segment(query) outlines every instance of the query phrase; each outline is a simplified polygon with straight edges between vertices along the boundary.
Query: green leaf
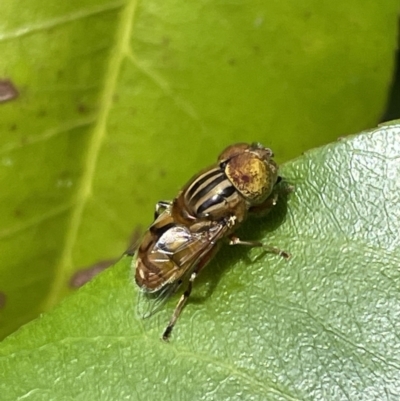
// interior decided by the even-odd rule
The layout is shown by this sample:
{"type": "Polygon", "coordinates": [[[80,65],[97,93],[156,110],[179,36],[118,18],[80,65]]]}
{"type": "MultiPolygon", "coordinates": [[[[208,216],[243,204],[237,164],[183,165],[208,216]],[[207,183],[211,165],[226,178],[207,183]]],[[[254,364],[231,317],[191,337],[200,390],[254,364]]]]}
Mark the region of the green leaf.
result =
{"type": "Polygon", "coordinates": [[[262,239],[291,252],[292,258],[288,261],[258,250],[224,246],[204,271],[194,289],[192,301],[188,303],[168,344],[158,340],[177,299],[172,299],[160,313],[143,322],[134,315],[138,290],[132,283],[131,258],[126,256],[113,268],[101,275],[53,311],[21,329],[0,344],[0,393],[4,400],[26,399],[33,400],[55,399],[100,400],[142,399],[219,400],[230,399],[273,400],[318,400],[359,399],[368,400],[399,399],[400,355],[398,336],[400,329],[400,276],[399,272],[400,226],[399,200],[400,186],[400,122],[311,151],[282,167],[282,173],[295,187],[295,192],[281,202],[268,218],[249,221],[241,235],[242,239],[262,239]]]}
{"type": "Polygon", "coordinates": [[[70,280],[76,271],[120,254],[126,247],[130,233],[139,226],[147,226],[156,201],[172,197],[191,174],[211,163],[222,148],[235,141],[260,141],[271,147],[282,161],[341,135],[375,125],[384,107],[393,69],[393,56],[397,43],[398,1],[370,2],[355,0],[331,3],[312,0],[276,2],[244,1],[125,1],[121,0],[49,1],[44,5],[35,1],[1,0],[0,5],[0,102],[0,256],[1,337],[24,322],[50,308],[71,291],[70,280]],[[8,92],[12,84],[16,92],[8,92]]]}

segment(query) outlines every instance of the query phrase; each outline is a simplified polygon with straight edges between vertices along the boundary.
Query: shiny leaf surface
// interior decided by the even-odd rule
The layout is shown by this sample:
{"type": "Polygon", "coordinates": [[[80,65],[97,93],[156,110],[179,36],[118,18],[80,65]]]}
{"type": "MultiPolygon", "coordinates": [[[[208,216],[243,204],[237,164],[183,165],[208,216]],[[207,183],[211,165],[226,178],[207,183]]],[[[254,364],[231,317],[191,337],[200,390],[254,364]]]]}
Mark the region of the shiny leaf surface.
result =
{"type": "Polygon", "coordinates": [[[262,239],[291,252],[292,257],[289,262],[259,251],[225,246],[200,277],[193,295],[175,329],[170,343],[163,343],[159,338],[176,302],[173,298],[159,314],[148,320],[136,319],[135,312],[137,290],[132,283],[131,258],[126,257],[64,302],[52,312],[25,326],[0,344],[0,392],[3,400],[28,399],[120,400],[124,399],[237,400],[320,400],[357,399],[370,400],[399,398],[400,352],[398,337],[400,330],[400,277],[399,273],[400,223],[400,123],[393,124],[314,150],[283,166],[284,177],[297,188],[287,199],[283,199],[269,217],[248,222],[240,234],[243,239],[262,239]]]}

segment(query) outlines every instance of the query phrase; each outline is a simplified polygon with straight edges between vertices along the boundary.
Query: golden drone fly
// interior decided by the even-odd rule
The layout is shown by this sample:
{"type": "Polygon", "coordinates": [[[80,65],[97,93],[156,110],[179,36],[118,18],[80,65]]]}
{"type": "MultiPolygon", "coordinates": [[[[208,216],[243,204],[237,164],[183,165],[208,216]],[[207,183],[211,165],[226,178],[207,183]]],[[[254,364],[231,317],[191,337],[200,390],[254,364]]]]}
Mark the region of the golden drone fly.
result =
{"type": "Polygon", "coordinates": [[[261,247],[286,258],[290,256],[285,252],[256,241],[243,241],[233,234],[250,213],[267,212],[276,204],[278,196],[276,184],[280,181],[277,164],[273,160],[273,152],[258,143],[249,144],[239,143],[227,147],[220,155],[216,163],[197,174],[186,184],[173,201],[162,201],[157,204],[155,210],[155,220],[146,232],[138,249],[135,267],[135,280],[141,291],[142,296],[148,297],[146,310],[140,312],[144,318],[152,315],[169,296],[175,293],[184,280],[188,280],[187,288],[182,295],[162,336],[163,340],[168,340],[174,326],[191,292],[194,280],[218,250],[225,237],[230,245],[245,245],[253,247],[261,247]]]}

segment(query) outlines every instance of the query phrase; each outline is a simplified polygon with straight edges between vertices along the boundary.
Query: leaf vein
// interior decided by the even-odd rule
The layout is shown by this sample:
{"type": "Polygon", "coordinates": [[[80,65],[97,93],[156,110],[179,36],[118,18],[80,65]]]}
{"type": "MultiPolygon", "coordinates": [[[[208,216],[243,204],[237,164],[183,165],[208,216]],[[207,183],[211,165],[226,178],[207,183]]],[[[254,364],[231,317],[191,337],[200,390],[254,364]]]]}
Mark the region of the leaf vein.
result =
{"type": "Polygon", "coordinates": [[[127,50],[127,56],[128,58],[136,68],[146,76],[160,88],[164,94],[172,99],[179,110],[183,111],[189,117],[197,122],[201,122],[201,120],[189,102],[182,99],[176,94],[173,91],[167,82],[160,76],[154,71],[147,66],[145,66],[138,60],[136,58],[131,51],[127,50]]]}
{"type": "Polygon", "coordinates": [[[79,10],[70,14],[65,15],[44,21],[41,22],[35,25],[36,24],[29,23],[29,25],[21,27],[13,31],[7,32],[0,34],[0,43],[26,36],[42,31],[46,30],[65,24],[90,17],[94,15],[109,11],[115,10],[122,7],[126,3],[119,0],[105,5],[97,6],[92,8],[79,10]]]}
{"type": "Polygon", "coordinates": [[[114,51],[111,52],[108,69],[105,76],[105,80],[104,89],[100,99],[99,113],[97,122],[93,129],[92,137],[89,142],[87,155],[81,181],[76,196],[76,203],[71,215],[70,224],[66,232],[65,243],[60,260],[55,272],[55,278],[53,282],[53,288],[49,293],[48,297],[43,306],[44,310],[48,310],[58,302],[58,298],[61,291],[74,267],[73,252],[76,243],[86,204],[92,195],[92,186],[96,170],[97,163],[102,145],[106,136],[107,124],[107,119],[113,104],[113,97],[124,57],[124,53],[123,49],[127,48],[129,42],[137,4],[137,0],[130,0],[121,13],[119,27],[116,33],[114,51]]]}

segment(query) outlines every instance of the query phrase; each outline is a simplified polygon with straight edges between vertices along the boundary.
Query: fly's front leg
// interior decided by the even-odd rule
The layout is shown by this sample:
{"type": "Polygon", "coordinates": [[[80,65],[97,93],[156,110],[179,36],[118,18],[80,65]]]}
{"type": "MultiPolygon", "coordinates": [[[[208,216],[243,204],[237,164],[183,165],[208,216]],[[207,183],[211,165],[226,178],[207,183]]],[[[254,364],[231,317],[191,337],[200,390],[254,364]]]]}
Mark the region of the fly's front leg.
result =
{"type": "Polygon", "coordinates": [[[260,215],[262,216],[268,214],[272,208],[276,205],[279,197],[279,193],[277,192],[273,192],[266,200],[266,201],[259,205],[251,207],[249,210],[249,212],[256,215],[260,215]]]}
{"type": "Polygon", "coordinates": [[[278,248],[265,244],[259,241],[243,241],[239,238],[235,236],[231,236],[230,238],[229,245],[243,245],[251,247],[260,247],[266,250],[267,252],[275,254],[282,257],[286,259],[288,259],[292,256],[287,252],[278,248]]]}
{"type": "Polygon", "coordinates": [[[156,204],[155,208],[154,219],[155,221],[163,211],[172,205],[172,202],[170,201],[160,201],[156,204]]]}
{"type": "Polygon", "coordinates": [[[290,185],[280,186],[276,186],[282,181],[282,177],[278,177],[277,183],[274,188],[271,194],[264,202],[259,205],[251,207],[249,210],[250,213],[254,215],[259,215],[263,216],[269,213],[271,210],[277,203],[280,196],[285,196],[289,194],[294,191],[294,187],[290,185]]]}

